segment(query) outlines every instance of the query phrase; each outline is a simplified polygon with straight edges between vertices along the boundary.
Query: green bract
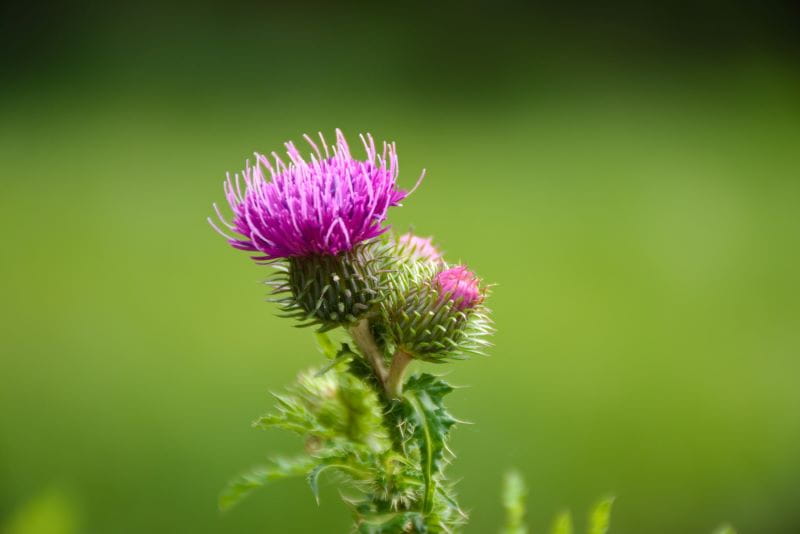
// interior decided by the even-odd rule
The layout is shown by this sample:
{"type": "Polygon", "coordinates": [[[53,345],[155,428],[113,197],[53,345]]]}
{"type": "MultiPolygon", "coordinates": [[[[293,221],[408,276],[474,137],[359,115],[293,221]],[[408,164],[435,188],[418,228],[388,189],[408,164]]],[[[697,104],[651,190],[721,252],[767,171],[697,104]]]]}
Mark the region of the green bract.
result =
{"type": "Polygon", "coordinates": [[[275,263],[276,273],[269,282],[273,287],[273,292],[284,316],[298,319],[304,325],[320,325],[323,331],[339,326],[353,324],[366,314],[381,298],[387,287],[386,274],[393,260],[386,245],[378,239],[355,246],[352,250],[335,255],[313,255],[289,258],[275,263]]]}
{"type": "Polygon", "coordinates": [[[493,331],[487,308],[481,303],[471,309],[460,310],[458,304],[439,290],[434,282],[434,276],[447,268],[447,264],[425,261],[411,261],[397,265],[391,275],[390,288],[379,307],[386,342],[418,359],[440,362],[444,359],[462,359],[470,354],[484,354],[484,349],[490,344],[485,338],[493,331]]]}

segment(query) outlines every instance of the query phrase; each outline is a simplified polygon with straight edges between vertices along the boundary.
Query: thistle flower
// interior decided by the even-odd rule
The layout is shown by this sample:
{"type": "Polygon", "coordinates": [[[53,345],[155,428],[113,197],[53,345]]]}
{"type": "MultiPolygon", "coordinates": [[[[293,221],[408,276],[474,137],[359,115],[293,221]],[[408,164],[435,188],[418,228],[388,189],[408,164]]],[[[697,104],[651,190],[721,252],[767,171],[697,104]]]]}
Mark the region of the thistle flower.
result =
{"type": "Polygon", "coordinates": [[[314,255],[334,255],[351,250],[358,244],[378,236],[388,229],[384,224],[389,207],[397,206],[410,192],[397,188],[398,160],[395,145],[384,142],[380,155],[371,135],[360,136],[367,155],[366,161],[352,158],[345,136],[337,128],[335,145],[329,147],[320,132],[321,149],[309,136],[303,136],[314,151],[307,162],[291,141],[285,144],[290,161],[287,165],[274,151],[270,157],[257,153],[255,166],[247,165],[242,174],[244,191],[239,176],[227,177],[224,186],[226,197],[234,214],[232,223],[227,222],[215,204],[215,209],[223,226],[243,237],[231,237],[219,229],[209,217],[209,223],[236,248],[263,254],[253,259],[263,260],[314,255]],[[265,169],[269,174],[269,181],[265,176],[265,169]]]}
{"type": "Polygon", "coordinates": [[[435,276],[434,281],[442,297],[452,300],[457,309],[462,310],[471,309],[482,302],[484,296],[481,288],[479,279],[470,271],[465,266],[459,265],[440,272],[435,276]]]}
{"type": "Polygon", "coordinates": [[[415,261],[421,260],[435,263],[439,263],[443,261],[442,255],[436,246],[432,244],[433,237],[424,238],[413,234],[409,232],[398,237],[395,241],[395,247],[398,255],[415,261]]]}
{"type": "Polygon", "coordinates": [[[275,268],[268,282],[284,316],[299,319],[302,326],[319,325],[321,331],[344,326],[353,342],[335,343],[325,335],[316,336],[329,361],[324,368],[304,373],[286,394],[277,395],[277,410],[260,418],[254,426],[292,430],[305,438],[305,454],[259,467],[233,480],[220,498],[220,507],[227,508],[268,480],[304,475],[317,499],[320,474],[332,471],[341,475],[341,481],[360,494],[351,501],[358,532],[455,532],[468,516],[460,509],[444,470],[453,457],[448,446],[450,431],[458,420],[448,412],[442,400],[454,387],[427,373],[403,378],[413,359],[440,362],[482,352],[493,329],[484,302],[488,289],[466,266],[448,266],[432,240],[414,235],[385,235],[387,212],[411,193],[397,186],[398,160],[394,144],[383,143],[380,153],[371,135],[360,136],[367,154],[364,160],[354,159],[340,130],[330,147],[320,133],[319,143],[304,135],[313,153],[305,159],[292,142],[286,143],[288,163],[275,154],[261,155],[239,175],[228,176],[223,186],[233,214],[230,222],[213,205],[222,226],[209,222],[234,248],[255,253],[252,258],[275,268]]]}
{"type": "Polygon", "coordinates": [[[400,204],[410,193],[397,186],[398,161],[395,145],[384,142],[380,154],[371,135],[360,136],[366,152],[366,160],[354,159],[342,132],[336,129],[336,144],[329,147],[321,133],[320,144],[305,136],[313,152],[307,162],[291,141],[285,144],[289,158],[287,165],[274,151],[270,157],[257,153],[255,166],[247,165],[241,176],[227,177],[224,186],[226,197],[233,212],[233,222],[226,221],[215,204],[214,207],[223,225],[240,236],[231,238],[209,219],[212,226],[235,248],[260,253],[253,259],[273,263],[278,270],[277,275],[270,283],[285,315],[328,328],[357,322],[380,298],[383,292],[387,267],[392,261],[387,247],[374,239],[388,229],[385,222],[389,208],[400,204]]]}

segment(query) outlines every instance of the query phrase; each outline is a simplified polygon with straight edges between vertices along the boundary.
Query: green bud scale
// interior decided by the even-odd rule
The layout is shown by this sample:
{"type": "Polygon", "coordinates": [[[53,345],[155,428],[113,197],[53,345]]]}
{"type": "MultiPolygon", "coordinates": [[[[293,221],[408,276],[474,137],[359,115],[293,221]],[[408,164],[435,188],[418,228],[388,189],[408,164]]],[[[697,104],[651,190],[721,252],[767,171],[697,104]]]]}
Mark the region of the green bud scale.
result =
{"type": "Polygon", "coordinates": [[[351,250],[334,255],[319,254],[293,257],[276,264],[277,272],[275,277],[268,282],[272,285],[283,316],[295,318],[302,322],[301,326],[320,325],[322,330],[355,323],[369,311],[381,298],[387,287],[387,272],[392,262],[384,244],[377,240],[358,245],[351,250]]]}

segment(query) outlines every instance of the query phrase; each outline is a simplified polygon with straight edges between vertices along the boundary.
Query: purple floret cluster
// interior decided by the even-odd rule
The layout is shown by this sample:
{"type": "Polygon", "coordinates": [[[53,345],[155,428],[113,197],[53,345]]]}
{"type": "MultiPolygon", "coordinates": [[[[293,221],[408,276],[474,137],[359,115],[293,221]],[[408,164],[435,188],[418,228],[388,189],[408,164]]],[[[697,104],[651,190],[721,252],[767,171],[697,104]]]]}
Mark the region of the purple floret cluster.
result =
{"type": "Polygon", "coordinates": [[[380,154],[371,135],[360,136],[366,152],[366,160],[354,159],[344,136],[337,128],[335,145],[329,146],[320,133],[318,143],[308,136],[304,136],[313,153],[305,159],[291,141],[285,144],[290,162],[285,162],[274,152],[269,156],[256,153],[256,165],[247,165],[241,175],[228,176],[224,184],[226,198],[233,212],[232,221],[228,222],[214,205],[220,221],[229,232],[239,235],[234,237],[209,220],[234,248],[258,253],[255,260],[267,260],[314,255],[334,255],[348,251],[360,243],[381,235],[389,228],[384,225],[389,207],[397,206],[410,193],[397,186],[398,163],[395,145],[384,142],[380,154]]]}

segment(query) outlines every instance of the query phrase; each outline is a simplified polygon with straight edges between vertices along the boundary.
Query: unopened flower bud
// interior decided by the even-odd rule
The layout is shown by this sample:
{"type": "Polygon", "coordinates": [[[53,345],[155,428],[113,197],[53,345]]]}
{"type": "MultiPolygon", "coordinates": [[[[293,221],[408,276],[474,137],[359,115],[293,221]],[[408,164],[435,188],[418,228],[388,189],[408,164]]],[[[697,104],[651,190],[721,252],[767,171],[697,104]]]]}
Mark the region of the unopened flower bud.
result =
{"type": "Polygon", "coordinates": [[[409,232],[398,237],[395,241],[395,252],[398,256],[414,261],[428,261],[434,263],[441,263],[443,260],[442,254],[432,242],[433,237],[424,238],[413,234],[409,232]]]}
{"type": "Polygon", "coordinates": [[[457,359],[469,353],[482,353],[482,349],[489,343],[484,338],[493,331],[488,316],[488,311],[483,304],[487,289],[471,271],[461,265],[451,268],[426,262],[416,262],[399,266],[391,281],[392,288],[387,297],[380,305],[386,330],[386,341],[415,358],[428,360],[457,359]]]}
{"type": "Polygon", "coordinates": [[[484,297],[484,290],[481,288],[479,279],[470,271],[465,267],[460,265],[440,272],[435,276],[434,282],[438,289],[443,299],[448,299],[452,301],[456,308],[460,310],[467,310],[472,309],[483,301],[484,297]]]}

